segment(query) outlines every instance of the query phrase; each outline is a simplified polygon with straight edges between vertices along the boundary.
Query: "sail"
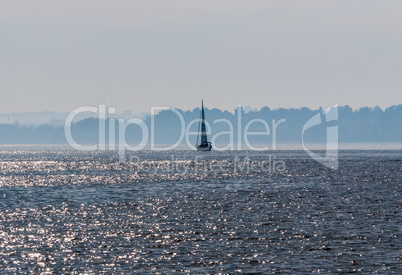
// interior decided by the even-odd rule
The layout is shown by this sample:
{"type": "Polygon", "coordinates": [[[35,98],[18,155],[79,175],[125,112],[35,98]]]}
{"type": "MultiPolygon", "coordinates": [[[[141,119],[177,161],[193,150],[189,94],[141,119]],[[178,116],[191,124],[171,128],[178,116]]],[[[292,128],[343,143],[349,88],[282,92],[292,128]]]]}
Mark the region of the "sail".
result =
{"type": "Polygon", "coordinates": [[[205,118],[204,111],[203,102],[202,100],[202,104],[201,119],[201,144],[204,144],[208,142],[207,139],[206,127],[205,122],[205,118]]]}

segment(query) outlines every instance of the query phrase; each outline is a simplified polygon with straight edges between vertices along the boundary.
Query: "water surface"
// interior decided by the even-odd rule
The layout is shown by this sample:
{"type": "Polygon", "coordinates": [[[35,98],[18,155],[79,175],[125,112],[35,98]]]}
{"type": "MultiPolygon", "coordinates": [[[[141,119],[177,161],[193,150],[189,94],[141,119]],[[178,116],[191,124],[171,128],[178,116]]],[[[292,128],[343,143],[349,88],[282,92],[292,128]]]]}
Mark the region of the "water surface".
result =
{"type": "Polygon", "coordinates": [[[158,152],[146,151],[126,156],[131,160],[119,164],[118,154],[107,152],[41,151],[8,150],[0,152],[0,271],[7,274],[36,272],[61,273],[88,273],[113,272],[122,274],[127,272],[150,273],[192,272],[211,273],[258,273],[351,272],[358,271],[388,273],[402,273],[401,217],[402,193],[402,150],[384,150],[340,151],[339,170],[333,170],[314,161],[302,151],[248,152],[214,152],[202,155],[190,151],[158,152]],[[265,163],[265,170],[242,167],[247,157],[250,162],[265,163]],[[266,166],[282,160],[286,169],[279,171],[266,166]]]}

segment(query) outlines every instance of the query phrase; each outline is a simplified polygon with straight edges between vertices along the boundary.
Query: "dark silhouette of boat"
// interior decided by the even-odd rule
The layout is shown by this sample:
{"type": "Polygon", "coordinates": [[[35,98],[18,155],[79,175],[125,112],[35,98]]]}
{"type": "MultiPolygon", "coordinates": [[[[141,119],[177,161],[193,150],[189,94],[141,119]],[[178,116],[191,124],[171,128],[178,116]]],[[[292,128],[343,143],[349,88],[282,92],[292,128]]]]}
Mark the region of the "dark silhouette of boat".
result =
{"type": "Polygon", "coordinates": [[[203,101],[202,99],[201,116],[201,120],[199,125],[200,139],[201,142],[198,146],[198,136],[197,139],[197,143],[196,148],[197,146],[197,151],[211,151],[212,147],[212,146],[211,142],[208,142],[206,130],[205,119],[204,109],[203,105],[203,101]]]}

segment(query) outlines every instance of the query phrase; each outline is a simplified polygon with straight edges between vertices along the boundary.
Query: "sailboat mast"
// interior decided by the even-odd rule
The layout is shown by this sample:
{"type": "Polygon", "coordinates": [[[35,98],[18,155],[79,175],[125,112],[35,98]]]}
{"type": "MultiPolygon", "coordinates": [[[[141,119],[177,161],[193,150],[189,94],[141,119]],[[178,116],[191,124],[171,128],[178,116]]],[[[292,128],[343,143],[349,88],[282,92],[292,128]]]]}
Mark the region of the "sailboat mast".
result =
{"type": "Polygon", "coordinates": [[[202,101],[201,118],[201,144],[209,142],[207,140],[206,126],[205,123],[205,117],[203,103],[203,99],[202,101]]]}
{"type": "Polygon", "coordinates": [[[203,99],[202,101],[202,107],[201,111],[202,117],[202,123],[204,123],[205,119],[204,110],[203,103],[203,99]]]}

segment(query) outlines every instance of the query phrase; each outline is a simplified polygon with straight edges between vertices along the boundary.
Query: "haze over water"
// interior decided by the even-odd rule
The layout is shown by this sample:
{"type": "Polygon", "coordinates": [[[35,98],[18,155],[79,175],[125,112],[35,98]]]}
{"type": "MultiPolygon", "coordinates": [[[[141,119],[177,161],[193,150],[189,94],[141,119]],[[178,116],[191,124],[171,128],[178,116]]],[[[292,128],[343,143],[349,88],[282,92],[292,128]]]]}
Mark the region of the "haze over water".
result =
{"type": "Polygon", "coordinates": [[[142,151],[135,154],[136,164],[145,163],[141,170],[132,162],[119,163],[117,154],[109,152],[37,151],[18,151],[0,152],[0,270],[5,273],[43,272],[54,273],[92,273],[109,272],[124,273],[136,271],[140,273],[201,272],[206,273],[233,272],[270,273],[281,271],[290,273],[303,272],[401,272],[402,150],[340,150],[339,170],[333,170],[313,160],[304,151],[235,152],[212,152],[195,160],[200,154],[190,151],[153,152],[142,151]],[[254,161],[284,161],[284,171],[249,169],[234,169],[236,158],[241,162],[247,157],[254,161]],[[220,164],[225,164],[226,170],[215,169],[220,164]],[[175,166],[163,167],[173,159],[175,166]]]}

